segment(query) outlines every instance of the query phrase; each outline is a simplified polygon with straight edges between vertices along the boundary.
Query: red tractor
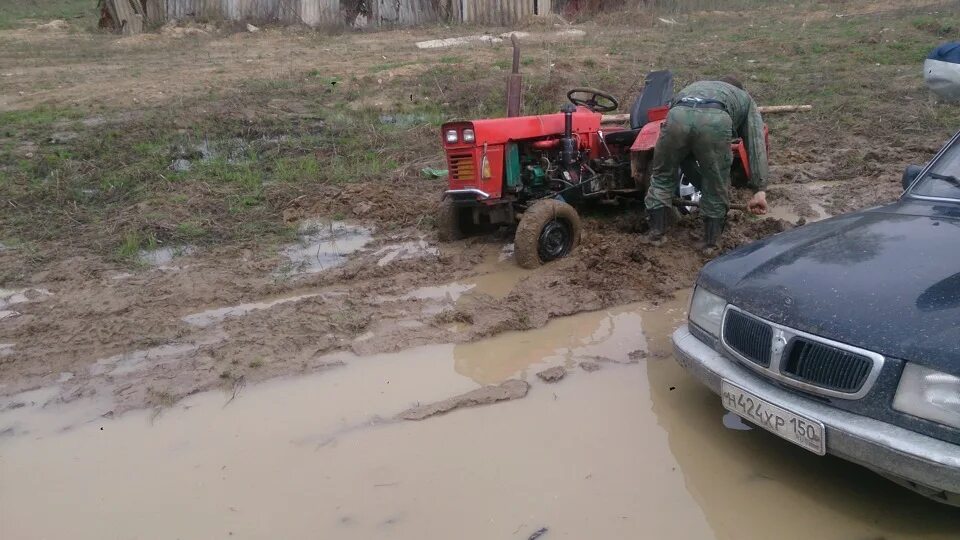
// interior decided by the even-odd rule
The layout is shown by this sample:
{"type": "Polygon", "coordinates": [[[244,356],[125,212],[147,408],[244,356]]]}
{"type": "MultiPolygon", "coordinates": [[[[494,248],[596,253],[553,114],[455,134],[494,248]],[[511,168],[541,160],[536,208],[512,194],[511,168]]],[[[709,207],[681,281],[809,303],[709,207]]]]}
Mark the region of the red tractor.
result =
{"type": "MultiPolygon", "coordinates": [[[[452,122],[442,125],[442,140],[449,170],[449,189],[445,192],[438,218],[439,235],[442,241],[456,240],[497,225],[515,226],[515,258],[521,267],[532,268],[567,255],[576,248],[580,238],[581,222],[574,206],[593,200],[644,197],[650,181],[649,166],[662,122],[665,118],[673,95],[672,74],[668,71],[656,71],[648,75],[642,92],[631,108],[628,127],[603,127],[603,114],[618,109],[618,101],[608,93],[588,88],[576,88],[568,92],[569,103],[553,114],[452,122]]],[[[738,184],[750,176],[745,146],[736,139],[731,145],[734,153],[733,180],[738,184]]],[[[685,169],[677,172],[692,179],[681,178],[679,197],[696,203],[696,171],[685,169]]]]}

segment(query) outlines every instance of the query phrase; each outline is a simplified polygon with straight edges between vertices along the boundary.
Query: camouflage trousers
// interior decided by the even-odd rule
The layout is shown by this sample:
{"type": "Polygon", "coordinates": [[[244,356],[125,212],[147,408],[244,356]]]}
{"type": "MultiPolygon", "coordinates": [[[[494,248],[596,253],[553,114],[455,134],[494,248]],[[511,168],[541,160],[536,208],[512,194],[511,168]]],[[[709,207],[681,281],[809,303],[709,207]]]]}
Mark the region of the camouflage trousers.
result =
{"type": "Polygon", "coordinates": [[[701,192],[700,211],[703,216],[711,218],[722,218],[726,216],[729,200],[730,171],[733,158],[731,149],[732,121],[728,113],[720,109],[679,107],[671,108],[663,125],[655,147],[651,171],[652,179],[645,201],[646,209],[670,207],[680,181],[678,171],[682,169],[685,175],[701,192]]]}

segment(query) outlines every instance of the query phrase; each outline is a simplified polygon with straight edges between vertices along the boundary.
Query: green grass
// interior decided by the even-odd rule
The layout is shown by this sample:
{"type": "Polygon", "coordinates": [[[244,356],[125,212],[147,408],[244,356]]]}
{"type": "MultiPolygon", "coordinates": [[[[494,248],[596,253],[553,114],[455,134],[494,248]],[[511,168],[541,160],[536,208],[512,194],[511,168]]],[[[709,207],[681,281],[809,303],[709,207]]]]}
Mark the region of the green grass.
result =
{"type": "Polygon", "coordinates": [[[912,26],[917,29],[926,32],[944,40],[955,39],[960,39],[960,26],[955,19],[936,17],[932,15],[914,17],[911,21],[912,26]]]}
{"type": "Polygon", "coordinates": [[[46,106],[42,106],[28,110],[0,112],[0,132],[9,137],[19,130],[42,127],[48,127],[58,123],[63,123],[82,118],[83,112],[72,108],[57,108],[46,106]]]}
{"type": "Polygon", "coordinates": [[[397,62],[387,62],[379,64],[373,66],[368,70],[372,73],[377,73],[394,69],[407,66],[414,65],[420,63],[416,61],[399,61],[397,62]]]}
{"type": "MultiPolygon", "coordinates": [[[[440,155],[436,126],[450,119],[497,117],[504,115],[505,72],[510,67],[509,46],[481,49],[474,59],[466,50],[367,63],[342,73],[321,67],[279,77],[252,78],[209,94],[140,109],[121,123],[88,128],[78,121],[89,113],[77,108],[48,106],[0,114],[0,206],[18,210],[0,212],[0,232],[36,249],[38,261],[46,249],[64,244],[94,251],[118,260],[134,261],[140,250],[155,245],[280,241],[292,234],[281,215],[299,197],[322,202],[352,183],[392,182],[440,155]],[[380,72],[423,62],[423,72],[377,80],[380,72]],[[294,102],[302,115],[280,114],[268,102],[294,102]],[[53,132],[78,132],[79,138],[60,144],[47,143],[53,132]],[[175,159],[189,159],[191,170],[177,173],[169,168],[175,159]],[[202,157],[196,148],[206,141],[213,156],[202,157]],[[17,148],[27,141],[35,145],[30,157],[17,148]]],[[[919,69],[925,54],[939,42],[960,37],[960,15],[945,9],[897,10],[881,14],[807,18],[809,10],[841,12],[853,3],[841,2],[814,6],[813,2],[774,3],[769,0],[663,0],[657,13],[617,14],[598,20],[597,29],[579,42],[546,42],[523,49],[524,111],[529,114],[558,112],[570,87],[587,85],[610,91],[628,108],[649,69],[673,69],[677,88],[698,79],[737,72],[760,104],[813,103],[813,113],[768,117],[775,159],[787,152],[827,153],[844,145],[904,148],[906,138],[940,140],[960,123],[960,108],[932,106],[919,69]],[[750,9],[733,17],[700,12],[750,9]],[[656,22],[661,14],[677,19],[677,26],[656,22]]],[[[113,48],[91,43],[83,54],[54,43],[56,59],[109,61],[113,48]]],[[[862,160],[855,151],[836,159],[832,172],[839,180],[861,174],[862,160]]],[[[350,218],[353,201],[329,208],[330,215],[350,218]]],[[[916,149],[889,158],[899,163],[918,158],[916,149]]],[[[17,51],[16,61],[33,61],[30,50],[17,51]]],[[[44,6],[80,4],[76,2],[44,2],[44,6]]]]}
{"type": "Polygon", "coordinates": [[[81,18],[86,22],[94,21],[96,17],[96,0],[3,0],[0,4],[0,28],[10,28],[18,26],[26,19],[42,22],[46,22],[53,19],[65,19],[74,24],[74,19],[81,18]]]}
{"type": "Polygon", "coordinates": [[[277,159],[274,163],[272,173],[272,177],[275,181],[285,183],[297,183],[321,178],[321,169],[319,161],[313,156],[296,156],[294,157],[284,157],[277,159]]]}
{"type": "Polygon", "coordinates": [[[182,222],[177,224],[173,237],[175,240],[184,241],[190,241],[205,238],[208,234],[201,222],[194,220],[182,222]]]}
{"type": "Polygon", "coordinates": [[[139,231],[129,231],[123,235],[121,242],[116,248],[114,254],[114,260],[130,263],[136,263],[141,250],[157,249],[157,241],[155,237],[151,235],[146,235],[139,231]]]}
{"type": "MultiPolygon", "coordinates": [[[[120,127],[106,126],[88,128],[76,121],[79,113],[44,108],[5,114],[7,136],[44,141],[67,121],[81,136],[62,144],[41,144],[32,157],[25,157],[9,145],[0,147],[0,201],[28,211],[0,213],[0,228],[8,235],[35,242],[67,241],[92,246],[114,260],[134,262],[139,251],[156,244],[225,242],[289,238],[289,230],[278,216],[284,204],[299,195],[314,192],[324,186],[387,179],[407,161],[418,159],[422,133],[418,126],[436,125],[443,120],[432,103],[409,107],[397,124],[382,124],[379,110],[352,110],[346,107],[326,108],[318,102],[315,109],[321,119],[296,129],[284,119],[265,119],[252,127],[245,118],[218,110],[192,117],[189,129],[177,129],[167,109],[146,110],[143,116],[120,127]],[[191,162],[188,171],[172,171],[171,164],[181,158],[191,162]]],[[[252,104],[260,101],[262,93],[248,96],[252,104]]],[[[325,87],[330,81],[323,79],[316,83],[325,87]]],[[[199,107],[209,98],[198,98],[199,107]]],[[[274,85],[260,85],[261,92],[274,85]]]]}

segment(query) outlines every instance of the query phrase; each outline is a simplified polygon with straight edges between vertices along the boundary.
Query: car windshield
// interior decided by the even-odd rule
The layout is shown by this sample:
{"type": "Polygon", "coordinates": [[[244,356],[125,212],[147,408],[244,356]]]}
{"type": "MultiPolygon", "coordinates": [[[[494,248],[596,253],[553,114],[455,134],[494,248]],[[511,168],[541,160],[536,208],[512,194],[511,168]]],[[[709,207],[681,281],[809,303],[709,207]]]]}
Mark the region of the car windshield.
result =
{"type": "Polygon", "coordinates": [[[960,199],[960,142],[954,141],[950,148],[940,157],[932,168],[926,173],[911,192],[916,195],[943,198],[960,199]]]}

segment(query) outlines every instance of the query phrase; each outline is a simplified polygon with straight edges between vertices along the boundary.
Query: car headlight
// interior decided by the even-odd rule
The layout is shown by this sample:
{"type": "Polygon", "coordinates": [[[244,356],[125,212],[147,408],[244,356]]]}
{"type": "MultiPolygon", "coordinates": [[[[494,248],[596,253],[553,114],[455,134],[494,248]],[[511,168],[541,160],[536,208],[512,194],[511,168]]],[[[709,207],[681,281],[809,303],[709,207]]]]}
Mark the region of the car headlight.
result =
{"type": "Polygon", "coordinates": [[[450,144],[458,142],[458,134],[456,130],[452,129],[445,132],[445,138],[446,142],[450,144]]]}
{"type": "Polygon", "coordinates": [[[463,130],[463,141],[466,142],[474,142],[475,140],[475,133],[473,129],[468,128],[463,130]]]}
{"type": "Polygon", "coordinates": [[[960,429],[960,377],[937,371],[917,364],[907,363],[903,371],[893,404],[894,409],[915,416],[960,429]]]}
{"type": "Polygon", "coordinates": [[[689,312],[689,320],[700,328],[716,338],[719,336],[722,320],[724,310],[726,306],[726,301],[721,297],[706,290],[701,287],[697,287],[694,291],[689,312]]]}

